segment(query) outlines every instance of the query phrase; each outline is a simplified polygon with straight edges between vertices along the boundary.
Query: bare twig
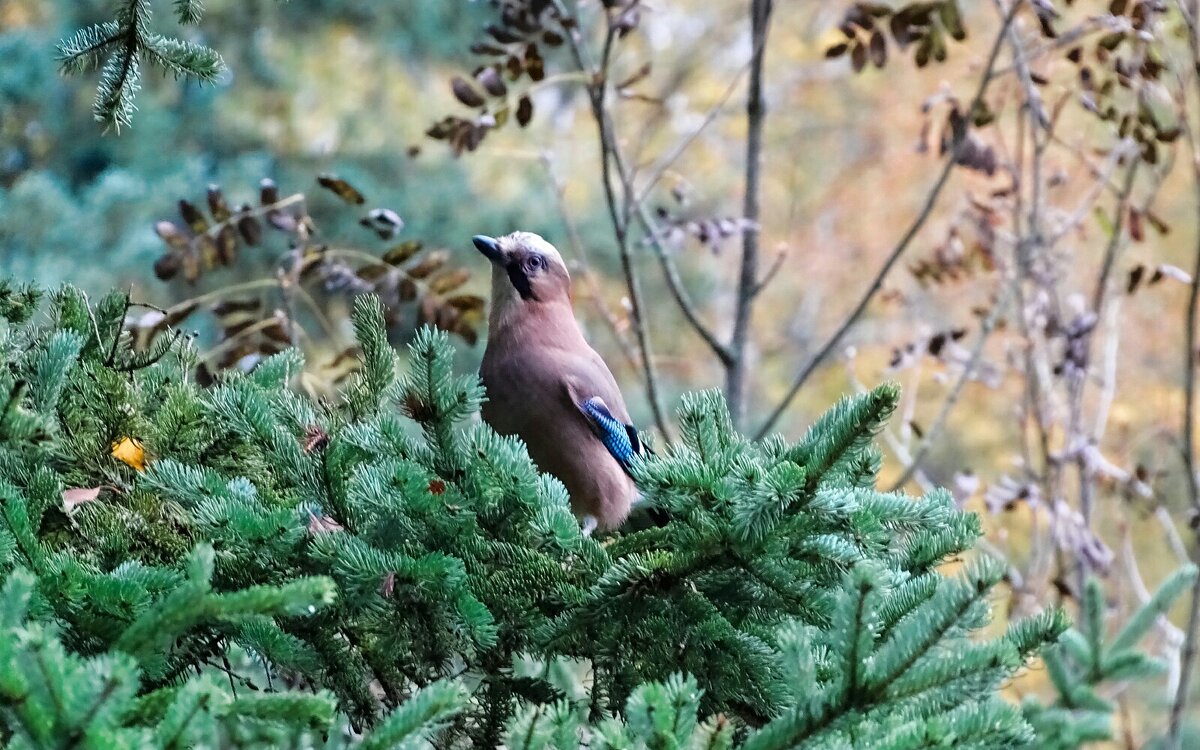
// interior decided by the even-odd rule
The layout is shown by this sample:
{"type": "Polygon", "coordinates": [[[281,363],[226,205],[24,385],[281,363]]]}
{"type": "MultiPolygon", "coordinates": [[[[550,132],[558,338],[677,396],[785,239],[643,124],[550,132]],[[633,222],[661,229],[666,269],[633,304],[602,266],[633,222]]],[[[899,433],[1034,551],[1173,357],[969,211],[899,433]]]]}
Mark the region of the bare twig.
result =
{"type": "Polygon", "coordinates": [[[909,481],[943,430],[950,413],[956,405],[964,387],[974,373],[981,359],[986,344],[1008,306],[1013,286],[1006,283],[999,299],[984,320],[977,340],[957,379],[943,403],[935,419],[927,431],[923,440],[908,462],[904,471],[891,487],[890,491],[897,491],[909,481]]]}
{"type": "Polygon", "coordinates": [[[732,359],[730,351],[700,319],[698,311],[690,299],[671,257],[669,250],[664,244],[646,205],[642,203],[637,203],[634,207],[637,219],[646,235],[651,248],[660,262],[668,288],[677,305],[691,326],[724,365],[728,366],[732,359]]]}
{"type": "Polygon", "coordinates": [[[578,228],[567,209],[565,198],[565,186],[554,167],[553,160],[548,152],[541,151],[538,158],[546,174],[555,197],[556,205],[565,228],[575,256],[580,264],[583,280],[588,286],[587,298],[594,309],[605,323],[625,360],[634,371],[639,371],[641,366],[637,356],[623,333],[616,317],[604,302],[598,283],[587,259],[587,249],[579,234],[578,228]]]}
{"type": "Polygon", "coordinates": [[[1125,237],[1124,230],[1125,218],[1128,213],[1131,193],[1141,159],[1136,155],[1131,157],[1118,199],[1112,233],[1106,246],[1101,269],[1091,301],[1093,311],[1099,314],[1103,305],[1113,265],[1125,237]]]}
{"type": "MultiPolygon", "coordinates": [[[[1068,379],[1070,420],[1068,430],[1068,445],[1073,453],[1078,475],[1080,498],[1080,509],[1086,524],[1090,527],[1094,508],[1094,486],[1090,473],[1091,469],[1086,448],[1091,438],[1085,432],[1083,425],[1083,398],[1087,383],[1087,369],[1090,365],[1090,349],[1095,327],[1081,334],[1076,346],[1082,347],[1084,352],[1083,372],[1072,373],[1068,379]]],[[[1133,156],[1126,170],[1121,193],[1118,199],[1115,218],[1111,234],[1106,245],[1101,268],[1091,300],[1091,314],[1095,315],[1097,321],[1102,313],[1109,286],[1112,267],[1125,238],[1124,218],[1128,212],[1129,201],[1140,160],[1138,156],[1133,156]]]]}
{"type": "Polygon", "coordinates": [[[772,282],[782,268],[790,252],[790,246],[786,246],[777,253],[769,269],[755,287],[755,295],[761,294],[766,287],[772,282]]]}
{"type": "Polygon", "coordinates": [[[721,112],[740,84],[742,77],[751,64],[758,56],[756,46],[754,55],[737,73],[714,105],[710,108],[697,128],[680,140],[668,155],[654,167],[653,171],[642,187],[637,199],[639,203],[645,202],[655,187],[697,139],[711,124],[721,112]]]}
{"type": "MultiPolygon", "coordinates": [[[[1117,197],[1128,196],[1128,191],[1123,191],[1120,187],[1111,185],[1110,178],[1124,157],[1138,154],[1131,138],[1112,149],[1102,170],[1093,166],[1085,158],[1085,163],[1094,171],[1092,175],[1096,178],[1092,188],[1060,227],[1049,236],[1047,244],[1054,245],[1078,227],[1088,215],[1106,188],[1112,188],[1117,197]]],[[[1058,142],[1056,138],[1051,133],[1051,141],[1058,142]]]]}
{"type": "MultiPolygon", "coordinates": [[[[1198,240],[1186,312],[1183,354],[1185,367],[1184,392],[1185,405],[1182,426],[1182,459],[1189,502],[1193,513],[1200,514],[1200,487],[1197,483],[1194,437],[1196,427],[1195,416],[1195,389],[1197,356],[1197,309],[1200,302],[1200,242],[1198,240]]],[[[1180,747],[1183,714],[1187,704],[1200,630],[1200,578],[1191,590],[1192,598],[1186,627],[1179,681],[1171,708],[1168,739],[1171,747],[1180,747]]],[[[1188,35],[1194,65],[1200,65],[1200,40],[1197,27],[1197,14],[1199,3],[1195,0],[1179,0],[1179,7],[1187,25],[1188,35]]],[[[1187,122],[1184,128],[1192,151],[1197,213],[1200,211],[1200,153],[1192,123],[1187,122]]],[[[1193,84],[1200,95],[1200,76],[1193,72],[1193,84]]]]}
{"type": "Polygon", "coordinates": [[[745,222],[733,328],[729,343],[732,359],[727,368],[725,394],[734,428],[740,430],[745,419],[749,340],[756,293],[759,285],[758,270],[760,231],[759,225],[763,151],[763,130],[766,118],[766,105],[763,93],[763,66],[774,0],[751,0],[751,29],[753,53],[747,99],[747,131],[743,215],[745,222]]]}
{"type": "MultiPolygon", "coordinates": [[[[622,173],[622,187],[626,194],[625,200],[619,201],[613,181],[612,168],[618,154],[605,102],[608,85],[607,76],[612,47],[617,33],[610,16],[606,16],[607,26],[601,62],[597,65],[592,64],[575,24],[565,28],[571,51],[578,67],[590,76],[587,91],[596,125],[601,154],[602,182],[630,301],[631,320],[640,353],[647,397],[655,423],[664,435],[669,437],[670,432],[659,389],[659,383],[652,347],[648,333],[640,279],[633,265],[628,230],[629,184],[622,173]]],[[[562,20],[570,17],[560,0],[555,0],[555,7],[562,20]]]]}
{"type": "MultiPolygon", "coordinates": [[[[949,179],[966,139],[965,134],[948,156],[941,172],[928,193],[923,207],[890,254],[859,301],[833,334],[801,370],[780,402],[757,431],[756,437],[760,439],[769,433],[803,386],[822,361],[836,348],[848,331],[864,313],[870,302],[882,287],[885,278],[932,214],[942,191],[949,179]]],[[[1001,28],[998,32],[971,103],[965,111],[974,111],[982,102],[987,89],[994,77],[994,72],[1000,51],[1022,0],[1014,0],[1004,16],[1001,28]]]]}
{"type": "MultiPolygon", "coordinates": [[[[1162,652],[1167,656],[1168,668],[1168,683],[1169,689],[1177,687],[1181,669],[1180,651],[1184,641],[1184,632],[1171,623],[1165,614],[1160,614],[1155,619],[1156,627],[1161,634],[1162,652]]],[[[1132,536],[1126,523],[1122,535],[1122,552],[1121,557],[1138,603],[1143,606],[1149,603],[1152,596],[1141,575],[1132,541],[1132,536]]]]}

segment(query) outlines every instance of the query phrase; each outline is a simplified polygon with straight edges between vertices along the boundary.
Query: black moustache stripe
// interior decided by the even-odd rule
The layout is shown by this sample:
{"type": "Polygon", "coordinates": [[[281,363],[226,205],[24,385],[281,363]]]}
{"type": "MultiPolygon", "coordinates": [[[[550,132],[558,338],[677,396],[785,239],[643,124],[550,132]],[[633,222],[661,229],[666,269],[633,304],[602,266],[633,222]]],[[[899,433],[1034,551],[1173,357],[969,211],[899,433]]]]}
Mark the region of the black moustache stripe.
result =
{"type": "Polygon", "coordinates": [[[513,286],[518,292],[520,296],[523,300],[536,300],[536,296],[533,291],[532,286],[520,263],[515,263],[507,266],[506,271],[513,286]]]}

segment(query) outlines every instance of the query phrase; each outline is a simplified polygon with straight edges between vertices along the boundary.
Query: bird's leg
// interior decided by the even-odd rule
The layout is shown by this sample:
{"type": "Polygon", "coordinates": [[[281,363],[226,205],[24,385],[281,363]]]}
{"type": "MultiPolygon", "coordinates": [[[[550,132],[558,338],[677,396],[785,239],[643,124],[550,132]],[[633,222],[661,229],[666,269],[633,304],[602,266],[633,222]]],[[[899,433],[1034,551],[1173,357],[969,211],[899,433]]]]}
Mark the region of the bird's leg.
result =
{"type": "Polygon", "coordinates": [[[598,526],[598,521],[595,516],[588,515],[583,518],[582,523],[581,532],[584,537],[590,537],[597,528],[598,526]]]}

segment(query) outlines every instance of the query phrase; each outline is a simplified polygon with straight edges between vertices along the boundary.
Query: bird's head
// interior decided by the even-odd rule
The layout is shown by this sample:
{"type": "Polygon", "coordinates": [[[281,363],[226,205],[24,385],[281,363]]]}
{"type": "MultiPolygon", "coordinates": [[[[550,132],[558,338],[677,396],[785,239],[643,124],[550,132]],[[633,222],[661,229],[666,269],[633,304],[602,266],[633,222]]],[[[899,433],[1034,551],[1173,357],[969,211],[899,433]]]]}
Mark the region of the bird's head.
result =
{"type": "Polygon", "coordinates": [[[528,307],[563,302],[570,304],[570,277],[565,264],[556,248],[539,235],[527,232],[516,232],[497,238],[477,234],[473,239],[474,246],[492,263],[492,303],[494,316],[506,317],[528,307]]]}

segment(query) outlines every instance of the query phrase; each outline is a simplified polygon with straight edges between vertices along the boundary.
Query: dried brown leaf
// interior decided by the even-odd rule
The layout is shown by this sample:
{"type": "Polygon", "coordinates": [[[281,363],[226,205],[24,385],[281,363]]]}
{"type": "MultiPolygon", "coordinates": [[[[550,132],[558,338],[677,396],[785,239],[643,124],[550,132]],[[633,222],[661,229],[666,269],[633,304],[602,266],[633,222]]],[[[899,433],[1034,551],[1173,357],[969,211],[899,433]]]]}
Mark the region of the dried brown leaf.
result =
{"type": "Polygon", "coordinates": [[[163,220],[155,223],[155,231],[158,235],[172,250],[179,251],[187,249],[189,245],[189,241],[187,237],[179,227],[172,222],[163,220]]]}
{"type": "Polygon", "coordinates": [[[179,271],[182,265],[180,253],[169,252],[155,261],[153,268],[156,277],[165,281],[174,277],[179,271]]]}
{"type": "Polygon", "coordinates": [[[1128,217],[1128,226],[1130,238],[1135,242],[1142,242],[1145,238],[1142,212],[1130,206],[1128,217]]]}
{"type": "Polygon", "coordinates": [[[332,192],[346,202],[357,205],[364,204],[366,200],[363,194],[343,179],[331,174],[322,174],[317,177],[318,184],[332,192]]]}
{"type": "Polygon", "coordinates": [[[489,66],[481,69],[476,75],[476,79],[488,94],[495,97],[502,97],[506,95],[507,91],[507,87],[504,83],[496,67],[489,66]]]}
{"type": "Polygon", "coordinates": [[[193,232],[202,233],[208,229],[209,225],[208,221],[196,206],[190,202],[184,199],[180,199],[178,203],[180,214],[186,224],[191,228],[193,232]]]}
{"type": "Polygon", "coordinates": [[[237,228],[242,237],[247,244],[253,246],[258,245],[262,239],[262,226],[258,219],[254,216],[246,214],[237,220],[237,228]]]}
{"type": "Polygon", "coordinates": [[[887,55],[887,50],[886,41],[881,31],[877,30],[870,36],[869,47],[869,53],[872,64],[877,68],[882,68],[886,65],[887,55]]]}
{"type": "Polygon", "coordinates": [[[231,212],[220,187],[214,184],[208,187],[207,192],[207,199],[210,211],[214,219],[218,222],[222,222],[227,220],[231,217],[231,212]]]}
{"type": "Polygon", "coordinates": [[[237,232],[231,224],[225,224],[221,229],[217,237],[217,245],[219,260],[223,265],[231,265],[235,260],[237,255],[238,243],[237,232]]]}
{"type": "Polygon", "coordinates": [[[403,264],[420,252],[423,248],[423,243],[418,240],[408,240],[388,249],[381,257],[382,261],[394,266],[403,264]]]}
{"type": "Polygon", "coordinates": [[[833,45],[826,49],[824,54],[827,59],[832,59],[837,58],[845,54],[849,49],[849,44],[844,42],[833,45]]]}
{"type": "Polygon", "coordinates": [[[533,115],[533,103],[528,95],[520,97],[516,113],[516,120],[521,127],[526,127],[531,120],[533,115]]]}
{"type": "Polygon", "coordinates": [[[256,312],[261,308],[262,302],[258,299],[236,300],[238,299],[226,299],[212,306],[211,311],[214,315],[221,317],[228,316],[237,313],[245,313],[256,312]]]}
{"type": "Polygon", "coordinates": [[[1142,264],[1138,264],[1129,271],[1126,288],[1127,294],[1131,295],[1136,292],[1142,281],[1146,271],[1146,267],[1142,264]]]}
{"type": "Polygon", "coordinates": [[[485,299],[476,295],[459,295],[450,297],[445,299],[444,303],[457,309],[464,314],[482,311],[485,306],[485,299]]]}
{"type": "Polygon", "coordinates": [[[449,253],[444,250],[438,250],[428,254],[423,258],[418,263],[407,269],[408,276],[415,279],[422,279],[429,276],[436,271],[443,267],[449,259],[449,253]]]}
{"type": "Polygon", "coordinates": [[[454,76],[451,82],[452,93],[458,101],[468,107],[474,108],[481,107],[485,104],[485,99],[467,80],[460,76],[454,76]]]}
{"type": "Polygon", "coordinates": [[[469,270],[462,268],[444,271],[429,281],[429,287],[431,291],[437,294],[445,294],[461,286],[469,280],[471,274],[469,270]]]}
{"type": "Polygon", "coordinates": [[[961,41],[965,40],[967,36],[967,32],[962,20],[960,11],[958,7],[957,0],[944,0],[939,7],[939,13],[940,19],[948,34],[957,41],[961,41]]]}
{"type": "Polygon", "coordinates": [[[866,66],[868,59],[868,48],[861,43],[855,43],[851,50],[851,64],[854,72],[861,72],[866,66]]]}
{"type": "Polygon", "coordinates": [[[371,264],[361,267],[356,271],[356,275],[360,278],[371,283],[375,283],[393,271],[392,266],[382,263],[371,264]]]}
{"type": "Polygon", "coordinates": [[[215,239],[207,234],[199,234],[193,240],[195,252],[199,254],[204,270],[211,270],[217,267],[220,263],[220,252],[215,239]]]}

